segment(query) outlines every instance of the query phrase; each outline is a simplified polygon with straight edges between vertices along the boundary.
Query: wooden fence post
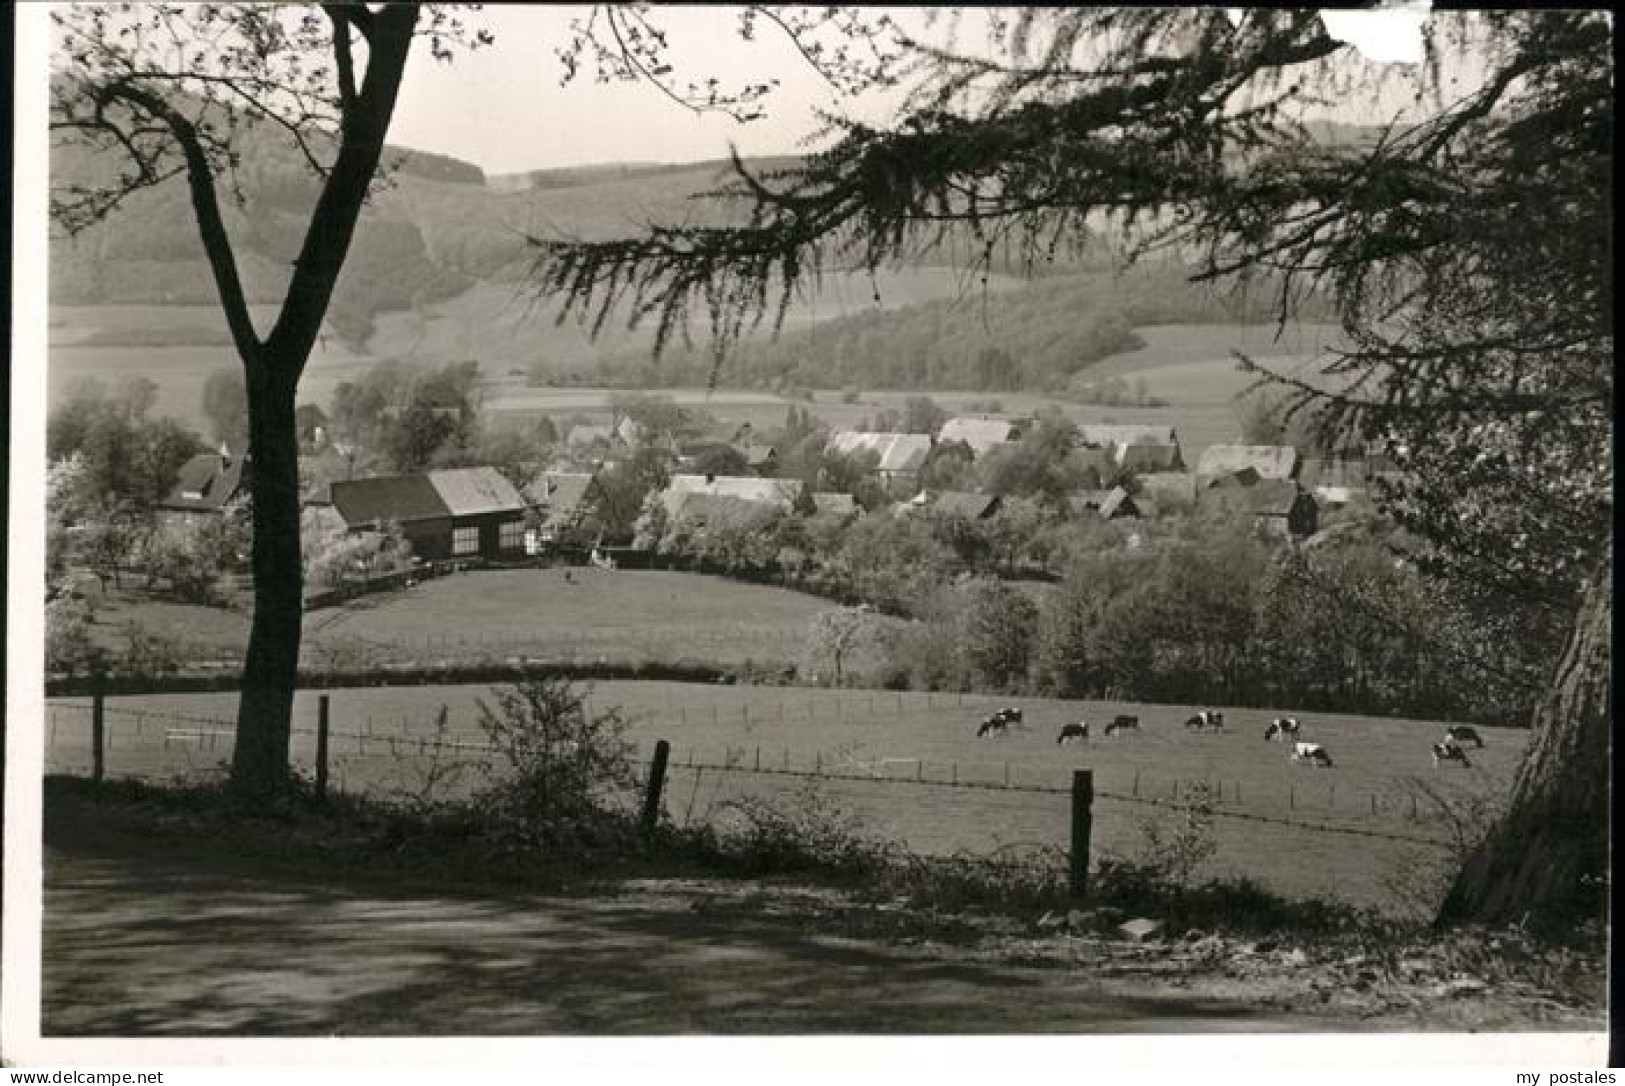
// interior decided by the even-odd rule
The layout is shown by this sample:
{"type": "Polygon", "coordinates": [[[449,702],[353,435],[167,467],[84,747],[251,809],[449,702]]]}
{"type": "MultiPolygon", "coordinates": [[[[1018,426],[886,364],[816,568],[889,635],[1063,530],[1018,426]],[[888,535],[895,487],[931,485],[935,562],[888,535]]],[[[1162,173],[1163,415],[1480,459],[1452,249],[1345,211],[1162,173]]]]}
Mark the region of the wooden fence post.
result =
{"type": "Polygon", "coordinates": [[[670,746],[668,741],[662,739],[657,741],[650,769],[641,817],[641,828],[646,839],[651,838],[657,827],[661,796],[663,789],[670,746]]]}
{"type": "Polygon", "coordinates": [[[325,802],[327,796],[328,778],[329,714],[329,695],[323,694],[318,696],[318,713],[316,751],[315,782],[316,795],[318,802],[325,802]]]}
{"type": "Polygon", "coordinates": [[[1093,776],[1091,769],[1077,769],[1073,773],[1071,816],[1071,844],[1069,882],[1070,894],[1076,902],[1087,895],[1090,841],[1092,826],[1093,776]]]}
{"type": "Polygon", "coordinates": [[[105,777],[105,675],[98,671],[93,678],[92,754],[93,758],[92,779],[100,783],[105,777]]]}

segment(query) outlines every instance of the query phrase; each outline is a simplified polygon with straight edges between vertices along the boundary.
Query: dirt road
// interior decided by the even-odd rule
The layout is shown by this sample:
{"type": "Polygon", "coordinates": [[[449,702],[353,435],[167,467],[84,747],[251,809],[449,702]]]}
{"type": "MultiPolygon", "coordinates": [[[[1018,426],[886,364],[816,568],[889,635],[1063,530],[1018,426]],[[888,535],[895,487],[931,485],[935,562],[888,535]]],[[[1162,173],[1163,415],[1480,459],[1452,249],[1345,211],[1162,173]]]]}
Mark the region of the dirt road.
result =
{"type": "MultiPolygon", "coordinates": [[[[42,1028],[45,1035],[465,1035],[1269,1032],[1464,1028],[1436,1009],[1425,1018],[1401,1005],[1355,1004],[1317,995],[1321,978],[1300,962],[1247,972],[1158,948],[1028,931],[922,920],[901,907],[857,903],[829,891],[730,882],[634,881],[582,895],[461,896],[382,886],[338,886],[267,878],[219,862],[56,845],[46,852],[42,1028]]],[[[1585,1021],[1550,1021],[1521,1028],[1596,1028],[1585,1021]]],[[[1497,1028],[1477,1012],[1473,1025],[1497,1028]]]]}

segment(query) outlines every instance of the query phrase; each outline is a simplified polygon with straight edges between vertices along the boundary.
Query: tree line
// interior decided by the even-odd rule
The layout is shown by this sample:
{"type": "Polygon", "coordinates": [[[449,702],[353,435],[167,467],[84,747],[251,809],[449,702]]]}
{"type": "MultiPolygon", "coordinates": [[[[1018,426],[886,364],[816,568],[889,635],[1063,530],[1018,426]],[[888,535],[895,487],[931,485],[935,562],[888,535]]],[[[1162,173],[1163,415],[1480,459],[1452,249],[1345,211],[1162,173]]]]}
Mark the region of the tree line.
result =
{"type": "MultiPolygon", "coordinates": [[[[907,621],[870,612],[858,619],[860,651],[846,654],[845,677],[861,685],[934,690],[995,691],[1048,697],[1248,706],[1519,725],[1527,722],[1550,662],[1465,602],[1442,591],[1375,537],[1305,551],[1269,546],[1244,529],[1198,539],[1169,538],[1138,548],[1072,549],[1055,584],[1027,584],[984,577],[942,578],[947,549],[923,545],[881,560],[852,579],[856,587],[901,582],[907,621]]],[[[812,669],[834,676],[827,631],[812,642],[812,669]]]]}

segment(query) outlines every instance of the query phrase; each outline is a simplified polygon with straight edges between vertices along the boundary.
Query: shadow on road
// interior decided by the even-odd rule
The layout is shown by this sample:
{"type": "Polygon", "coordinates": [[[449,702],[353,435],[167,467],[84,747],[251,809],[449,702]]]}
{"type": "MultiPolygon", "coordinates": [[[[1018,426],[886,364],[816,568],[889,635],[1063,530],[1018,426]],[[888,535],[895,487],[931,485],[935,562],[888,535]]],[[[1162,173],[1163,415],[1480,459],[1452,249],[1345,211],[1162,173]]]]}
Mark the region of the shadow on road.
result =
{"type": "Polygon", "coordinates": [[[1113,1032],[1275,1031],[1284,1028],[1256,1007],[1208,999],[1126,978],[1093,978],[1086,965],[1015,965],[974,959],[950,948],[896,945],[826,933],[812,917],[703,907],[705,899],[683,889],[589,897],[525,895],[468,897],[373,886],[358,888],[277,880],[177,857],[110,855],[70,841],[46,851],[42,1030],[45,1035],[502,1035],[1113,1032]]]}

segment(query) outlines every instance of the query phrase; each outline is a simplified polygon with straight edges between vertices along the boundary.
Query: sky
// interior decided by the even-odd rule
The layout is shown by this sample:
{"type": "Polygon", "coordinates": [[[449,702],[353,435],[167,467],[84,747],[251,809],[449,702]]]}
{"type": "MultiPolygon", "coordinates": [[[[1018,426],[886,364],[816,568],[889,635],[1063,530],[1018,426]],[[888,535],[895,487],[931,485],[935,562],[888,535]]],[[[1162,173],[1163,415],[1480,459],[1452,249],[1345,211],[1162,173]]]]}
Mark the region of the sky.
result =
{"type": "MultiPolygon", "coordinates": [[[[568,39],[570,22],[589,9],[577,6],[489,5],[478,17],[496,36],[496,45],[440,64],[421,56],[409,67],[390,137],[395,144],[453,155],[494,174],[605,162],[682,162],[724,157],[731,143],[746,155],[787,154],[803,149],[804,138],[818,128],[814,109],[831,109],[871,121],[885,120],[889,103],[885,98],[840,99],[780,35],[762,32],[751,43],[739,40],[730,8],[663,7],[678,80],[698,80],[714,73],[729,83],[780,79],[766,119],[743,125],[720,115],[696,116],[643,83],[599,84],[588,69],[567,86],[559,86],[564,69],[555,52],[568,39]]],[[[1372,11],[1323,13],[1329,31],[1376,61],[1414,63],[1421,59],[1420,32],[1428,8],[1412,4],[1372,11]]]]}

